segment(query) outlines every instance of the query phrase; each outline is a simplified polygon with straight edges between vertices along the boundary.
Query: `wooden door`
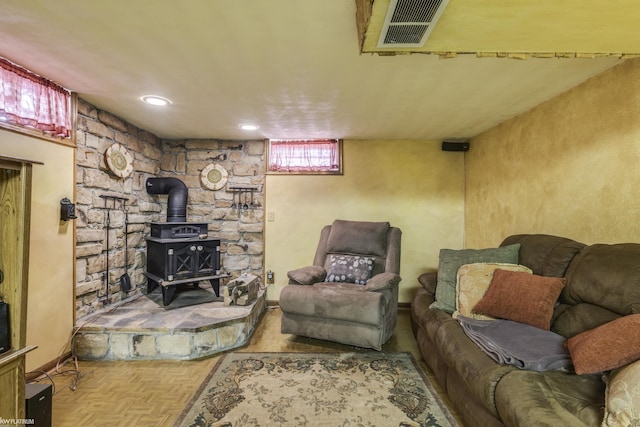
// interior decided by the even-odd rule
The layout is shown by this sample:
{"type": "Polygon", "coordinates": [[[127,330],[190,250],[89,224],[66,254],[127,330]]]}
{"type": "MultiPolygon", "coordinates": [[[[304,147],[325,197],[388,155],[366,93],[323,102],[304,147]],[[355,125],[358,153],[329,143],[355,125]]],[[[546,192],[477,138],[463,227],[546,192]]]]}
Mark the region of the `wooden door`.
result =
{"type": "Polygon", "coordinates": [[[0,355],[0,388],[3,396],[0,400],[0,419],[23,419],[25,408],[25,353],[31,349],[26,348],[26,325],[29,233],[31,174],[32,167],[30,163],[11,159],[0,158],[0,266],[2,281],[0,285],[0,298],[9,305],[9,322],[10,350],[0,355]],[[11,396],[10,400],[4,397],[11,396]]]}

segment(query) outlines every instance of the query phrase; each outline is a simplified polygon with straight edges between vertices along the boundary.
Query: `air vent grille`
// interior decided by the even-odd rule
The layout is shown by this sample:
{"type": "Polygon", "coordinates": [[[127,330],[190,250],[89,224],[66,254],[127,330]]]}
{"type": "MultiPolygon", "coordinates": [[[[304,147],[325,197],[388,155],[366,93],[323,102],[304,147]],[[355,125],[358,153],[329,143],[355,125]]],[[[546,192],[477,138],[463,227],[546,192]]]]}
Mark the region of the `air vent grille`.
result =
{"type": "Polygon", "coordinates": [[[393,25],[389,27],[384,40],[385,44],[391,44],[395,45],[400,44],[419,44],[428,28],[428,25],[393,25]]]}
{"type": "Polygon", "coordinates": [[[392,15],[391,22],[395,23],[400,22],[431,22],[442,2],[441,0],[397,0],[395,9],[392,15]]]}
{"type": "Polygon", "coordinates": [[[436,23],[440,17],[449,0],[391,0],[389,6],[378,44],[378,47],[419,47],[423,46],[436,23]]]}

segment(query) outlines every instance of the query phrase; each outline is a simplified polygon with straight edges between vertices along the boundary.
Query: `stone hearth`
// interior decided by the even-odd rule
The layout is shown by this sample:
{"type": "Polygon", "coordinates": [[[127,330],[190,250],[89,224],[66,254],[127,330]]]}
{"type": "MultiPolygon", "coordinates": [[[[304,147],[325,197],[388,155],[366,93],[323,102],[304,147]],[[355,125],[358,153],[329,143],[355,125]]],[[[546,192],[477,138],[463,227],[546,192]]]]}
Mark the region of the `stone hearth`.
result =
{"type": "Polygon", "coordinates": [[[248,342],[266,308],[266,292],[261,290],[256,301],[248,306],[224,306],[222,295],[213,302],[206,303],[167,310],[143,295],[115,307],[84,322],[79,321],[73,342],[76,357],[85,360],[152,360],[171,359],[186,360],[202,358],[242,346],[248,342]]]}

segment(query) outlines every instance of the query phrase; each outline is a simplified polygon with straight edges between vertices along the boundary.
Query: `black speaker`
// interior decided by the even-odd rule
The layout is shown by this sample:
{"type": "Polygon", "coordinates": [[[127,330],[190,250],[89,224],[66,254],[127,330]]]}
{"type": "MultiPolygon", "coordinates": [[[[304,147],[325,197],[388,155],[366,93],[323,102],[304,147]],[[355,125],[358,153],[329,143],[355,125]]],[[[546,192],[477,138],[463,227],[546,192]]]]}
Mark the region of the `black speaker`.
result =
{"type": "Polygon", "coordinates": [[[442,151],[460,151],[465,152],[469,150],[470,144],[469,142],[464,141],[460,142],[456,141],[443,141],[442,144],[442,151]]]}
{"type": "Polygon", "coordinates": [[[33,420],[33,425],[37,427],[51,427],[52,423],[52,384],[27,384],[25,389],[26,405],[25,418],[29,420],[33,420]]]}
{"type": "Polygon", "coordinates": [[[10,348],[10,336],[9,325],[8,306],[5,302],[0,302],[0,353],[7,352],[10,348]]]}

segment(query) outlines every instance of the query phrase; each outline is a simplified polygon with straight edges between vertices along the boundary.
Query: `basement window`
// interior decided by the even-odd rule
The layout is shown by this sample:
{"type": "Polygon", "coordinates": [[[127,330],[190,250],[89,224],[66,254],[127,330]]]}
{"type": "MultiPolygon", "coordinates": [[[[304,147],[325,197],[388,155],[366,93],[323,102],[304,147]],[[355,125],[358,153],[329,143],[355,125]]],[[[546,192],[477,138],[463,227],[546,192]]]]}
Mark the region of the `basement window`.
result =
{"type": "Polygon", "coordinates": [[[266,141],[267,163],[267,174],[327,174],[342,175],[342,140],[338,139],[292,139],[288,140],[278,139],[270,139],[266,141]]]}
{"type": "Polygon", "coordinates": [[[76,102],[76,97],[72,95],[70,91],[5,59],[0,57],[0,127],[32,136],[64,143],[68,145],[74,145],[74,137],[76,102]]]}

